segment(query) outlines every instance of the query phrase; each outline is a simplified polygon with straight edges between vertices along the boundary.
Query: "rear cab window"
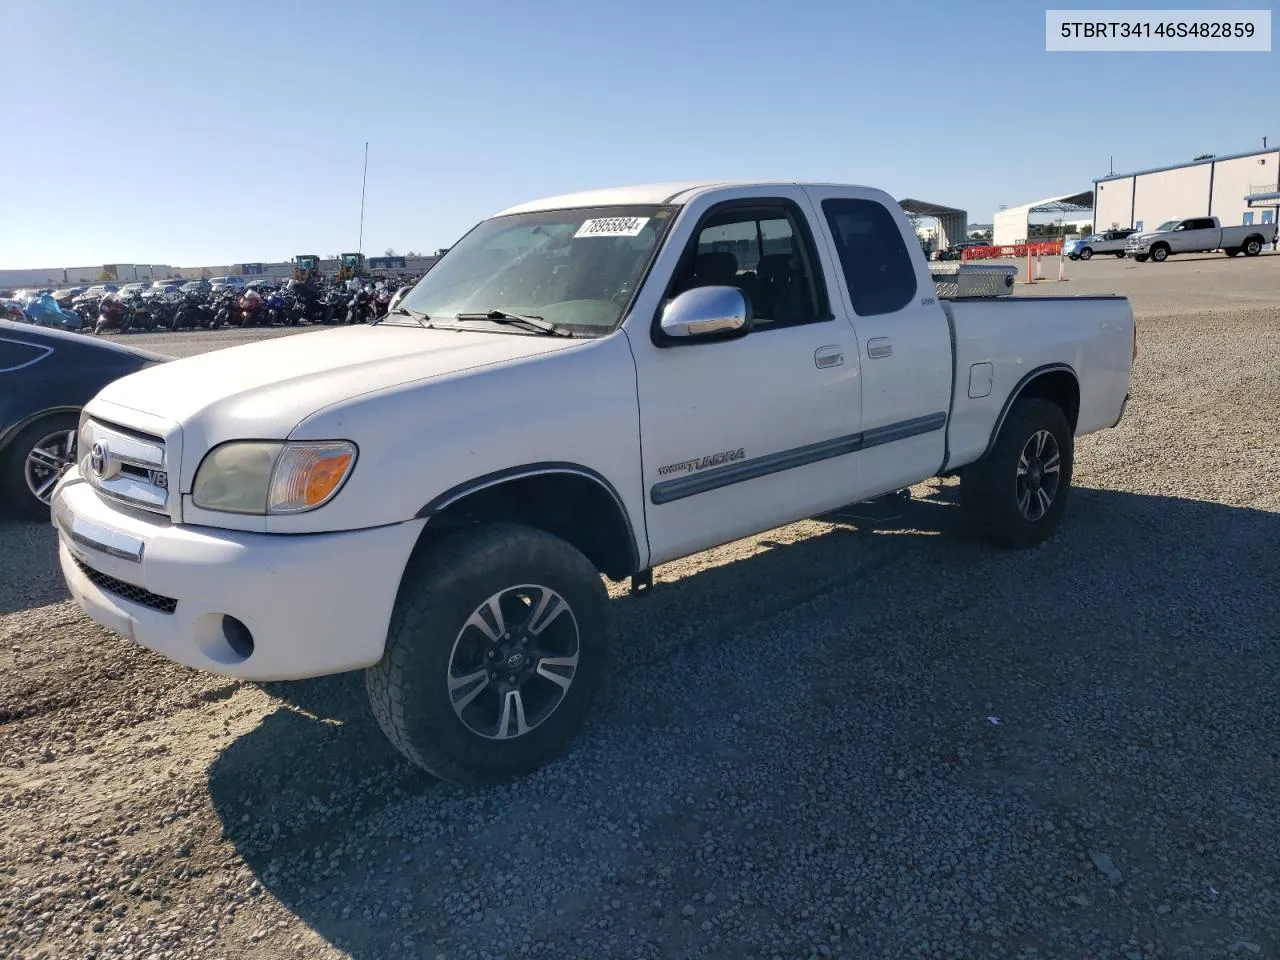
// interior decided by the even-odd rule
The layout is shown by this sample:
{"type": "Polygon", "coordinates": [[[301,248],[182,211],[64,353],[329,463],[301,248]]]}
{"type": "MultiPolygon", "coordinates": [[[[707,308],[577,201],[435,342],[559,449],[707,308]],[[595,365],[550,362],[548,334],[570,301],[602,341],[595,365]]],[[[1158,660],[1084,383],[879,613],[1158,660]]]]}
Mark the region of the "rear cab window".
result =
{"type": "Polygon", "coordinates": [[[887,208],[871,199],[832,198],[822,201],[822,210],[832,236],[852,306],[856,315],[866,317],[896,312],[912,301],[918,291],[915,267],[896,220],[887,208]]]}

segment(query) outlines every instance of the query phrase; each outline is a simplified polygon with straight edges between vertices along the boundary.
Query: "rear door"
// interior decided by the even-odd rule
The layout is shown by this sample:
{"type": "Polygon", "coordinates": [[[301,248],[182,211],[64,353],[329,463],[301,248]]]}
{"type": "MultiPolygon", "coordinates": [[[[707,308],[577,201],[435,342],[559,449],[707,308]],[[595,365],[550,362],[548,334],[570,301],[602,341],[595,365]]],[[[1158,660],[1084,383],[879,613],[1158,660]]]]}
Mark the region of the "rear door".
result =
{"type": "Polygon", "coordinates": [[[862,496],[876,496],[926,479],[942,468],[946,452],[946,429],[952,390],[952,348],[949,325],[937,298],[932,278],[907,217],[895,200],[882,191],[856,188],[816,186],[806,188],[833,258],[841,265],[841,306],[855,331],[862,370],[862,426],[858,459],[858,473],[862,496]]]}

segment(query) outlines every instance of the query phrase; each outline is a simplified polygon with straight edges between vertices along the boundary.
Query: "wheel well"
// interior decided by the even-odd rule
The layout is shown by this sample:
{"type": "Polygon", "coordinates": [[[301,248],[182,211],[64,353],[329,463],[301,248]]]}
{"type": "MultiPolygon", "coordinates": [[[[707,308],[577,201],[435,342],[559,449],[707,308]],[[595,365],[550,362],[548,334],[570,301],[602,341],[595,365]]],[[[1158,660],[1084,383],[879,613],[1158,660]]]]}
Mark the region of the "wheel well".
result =
{"type": "Polygon", "coordinates": [[[36,423],[63,414],[73,414],[79,416],[81,408],[66,406],[59,406],[41,410],[12,425],[6,430],[0,432],[0,457],[6,456],[13,440],[24,430],[36,423]]]}
{"type": "Polygon", "coordinates": [[[638,550],[633,532],[623,508],[612,491],[600,482],[580,474],[565,472],[550,472],[516,478],[476,490],[431,513],[419,546],[437,537],[474,524],[500,522],[516,523],[542,530],[568,542],[581,551],[600,571],[613,580],[619,580],[639,570],[638,550]]]}
{"type": "Polygon", "coordinates": [[[1064,413],[1074,434],[1078,421],[1080,398],[1079,384],[1074,374],[1065,369],[1055,369],[1038,375],[1028,382],[1016,396],[1014,403],[1023,398],[1033,398],[1042,399],[1056,404],[1064,413]]]}
{"type": "Polygon", "coordinates": [[[1151,249],[1162,248],[1167,250],[1170,249],[1169,244],[1163,241],[1157,241],[1151,245],[1151,249]]]}
{"type": "Polygon", "coordinates": [[[1256,240],[1261,244],[1265,244],[1266,242],[1261,234],[1253,234],[1246,237],[1242,245],[1256,240]]]}

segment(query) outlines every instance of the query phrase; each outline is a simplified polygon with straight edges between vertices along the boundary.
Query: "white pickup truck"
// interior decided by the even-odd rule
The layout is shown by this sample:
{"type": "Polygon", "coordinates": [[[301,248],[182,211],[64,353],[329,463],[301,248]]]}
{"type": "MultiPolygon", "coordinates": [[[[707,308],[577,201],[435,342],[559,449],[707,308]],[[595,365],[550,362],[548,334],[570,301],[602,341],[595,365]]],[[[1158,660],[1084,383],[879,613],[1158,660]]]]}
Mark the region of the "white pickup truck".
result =
{"type": "Polygon", "coordinates": [[[385,733],[409,759],[443,779],[492,783],[538,767],[566,747],[608,662],[607,595],[600,574],[645,591],[655,565],[941,475],[957,475],[978,529],[995,544],[1026,548],[1053,534],[1067,505],[1075,437],[1115,426],[1124,414],[1137,342],[1129,301],[1120,297],[1013,297],[941,301],[905,213],[887,193],[862,187],[789,183],[674,183],[595,191],[526,203],[483,221],[458,242],[382,322],[248,344],[173,362],[115,381],[84,408],[78,462],[61,477],[51,504],[63,574],[77,603],[100,624],[186,665],[231,676],[277,681],[365,668],[370,703],[385,733]]]}
{"type": "Polygon", "coordinates": [[[1217,217],[1198,217],[1164,222],[1152,231],[1131,234],[1125,242],[1125,254],[1139,262],[1147,261],[1162,262],[1174,254],[1222,250],[1229,258],[1243,253],[1247,256],[1258,256],[1266,245],[1276,240],[1277,228],[1273,225],[1247,225],[1223,228],[1217,217]]]}

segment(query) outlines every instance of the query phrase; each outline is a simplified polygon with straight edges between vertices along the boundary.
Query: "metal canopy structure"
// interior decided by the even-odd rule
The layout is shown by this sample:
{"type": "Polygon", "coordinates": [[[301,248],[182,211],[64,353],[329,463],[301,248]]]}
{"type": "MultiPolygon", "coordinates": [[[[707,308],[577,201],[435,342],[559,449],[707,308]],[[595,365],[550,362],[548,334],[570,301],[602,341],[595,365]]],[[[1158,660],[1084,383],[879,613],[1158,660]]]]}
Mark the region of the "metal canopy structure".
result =
{"type": "Polygon", "coordinates": [[[1093,210],[1094,195],[1091,190],[1078,193],[1053,197],[995,212],[993,227],[993,243],[998,246],[1013,245],[1027,240],[1029,219],[1032,214],[1053,213],[1075,213],[1093,210]]]}
{"type": "Polygon", "coordinates": [[[921,200],[907,198],[899,201],[905,212],[912,216],[933,218],[938,224],[938,239],[940,247],[944,249],[966,239],[966,229],[968,221],[967,211],[921,200]]]}

